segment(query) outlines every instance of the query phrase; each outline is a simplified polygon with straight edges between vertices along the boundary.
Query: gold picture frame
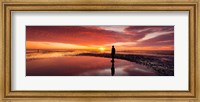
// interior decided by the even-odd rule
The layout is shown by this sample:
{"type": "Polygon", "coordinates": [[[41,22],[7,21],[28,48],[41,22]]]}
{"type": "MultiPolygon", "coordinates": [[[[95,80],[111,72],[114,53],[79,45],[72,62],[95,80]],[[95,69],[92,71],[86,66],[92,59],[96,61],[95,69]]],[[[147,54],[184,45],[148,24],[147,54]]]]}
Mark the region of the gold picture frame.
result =
{"type": "Polygon", "coordinates": [[[200,43],[198,42],[200,30],[196,27],[199,27],[199,19],[200,15],[199,11],[200,11],[199,7],[200,1],[198,0],[185,0],[181,1],[177,0],[173,1],[169,0],[162,1],[158,0],[152,0],[148,1],[142,0],[116,0],[118,1],[110,0],[93,0],[95,1],[85,0],[68,1],[61,0],[55,1],[47,0],[36,2],[33,0],[24,1],[22,0],[3,0],[1,3],[1,12],[2,16],[1,23],[1,36],[2,40],[0,45],[2,49],[1,50],[1,78],[0,76],[1,82],[1,89],[2,91],[0,99],[31,98],[74,98],[78,99],[77,101],[83,100],[81,98],[87,99],[90,98],[134,98],[163,98],[186,99],[190,101],[195,101],[199,100],[199,64],[198,66],[199,58],[198,52],[200,48],[199,46],[196,46],[200,43]],[[189,91],[105,91],[46,91],[11,91],[11,86],[12,82],[11,77],[11,40],[12,42],[11,33],[11,11],[189,11],[189,71],[189,91]]]}

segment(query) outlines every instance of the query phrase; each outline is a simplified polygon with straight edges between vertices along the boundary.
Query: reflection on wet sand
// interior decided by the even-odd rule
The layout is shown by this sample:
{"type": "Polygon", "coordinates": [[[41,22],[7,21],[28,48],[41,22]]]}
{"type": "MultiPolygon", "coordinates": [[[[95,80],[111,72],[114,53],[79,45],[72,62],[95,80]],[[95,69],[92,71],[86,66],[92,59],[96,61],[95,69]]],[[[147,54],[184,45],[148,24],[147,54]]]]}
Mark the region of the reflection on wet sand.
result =
{"type": "Polygon", "coordinates": [[[110,70],[110,58],[97,57],[85,56],[61,56],[57,57],[47,58],[31,60],[27,61],[26,68],[27,68],[26,75],[29,76],[110,76],[111,74],[117,76],[154,76],[158,74],[153,70],[149,69],[142,65],[137,64],[133,62],[130,62],[125,60],[115,59],[115,64],[113,63],[111,67],[116,70],[110,70]]]}
{"type": "Polygon", "coordinates": [[[111,75],[114,76],[115,72],[114,60],[111,60],[112,65],[111,70],[111,75]]]}

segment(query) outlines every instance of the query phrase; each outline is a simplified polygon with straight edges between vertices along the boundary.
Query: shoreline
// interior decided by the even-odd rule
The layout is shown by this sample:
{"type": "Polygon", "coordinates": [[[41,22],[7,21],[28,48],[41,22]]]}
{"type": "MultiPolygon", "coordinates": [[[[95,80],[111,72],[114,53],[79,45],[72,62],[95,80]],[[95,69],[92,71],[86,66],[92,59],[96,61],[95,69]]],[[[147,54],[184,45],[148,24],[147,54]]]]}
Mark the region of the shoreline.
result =
{"type": "MultiPolygon", "coordinates": [[[[160,76],[174,76],[174,57],[163,56],[159,56],[143,55],[126,54],[116,54],[115,57],[117,59],[128,60],[126,61],[134,62],[138,64],[146,66],[148,68],[150,68],[157,72],[159,75],[160,76]]],[[[79,54],[75,56],[91,56],[100,57],[111,58],[111,55],[107,53],[102,54],[86,53],[81,53],[83,54],[79,54]]]]}
{"type": "MultiPolygon", "coordinates": [[[[163,56],[150,55],[146,55],[140,54],[142,55],[136,54],[116,54],[115,57],[115,59],[119,59],[124,60],[145,66],[150,69],[155,71],[160,76],[174,76],[174,56],[163,55],[163,56]]],[[[59,54],[54,55],[56,53],[53,53],[53,55],[51,55],[48,54],[50,53],[40,53],[39,56],[37,57],[31,57],[26,55],[26,61],[29,61],[33,60],[46,58],[53,57],[71,56],[89,56],[98,57],[111,58],[111,57],[110,53],[87,53],[71,54],[67,53],[59,54]],[[42,54],[42,56],[40,55],[41,54],[42,54]]],[[[37,52],[36,54],[38,54],[37,52]]]]}

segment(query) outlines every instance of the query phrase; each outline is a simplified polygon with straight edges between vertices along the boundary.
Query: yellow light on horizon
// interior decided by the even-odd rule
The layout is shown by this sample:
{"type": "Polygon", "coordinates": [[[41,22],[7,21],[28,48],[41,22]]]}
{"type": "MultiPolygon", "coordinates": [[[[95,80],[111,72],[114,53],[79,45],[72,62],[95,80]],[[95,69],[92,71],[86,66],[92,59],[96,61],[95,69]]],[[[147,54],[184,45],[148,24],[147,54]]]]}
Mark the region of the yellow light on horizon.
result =
{"type": "Polygon", "coordinates": [[[101,47],[99,48],[100,52],[104,52],[105,50],[105,48],[103,47],[101,47]]]}

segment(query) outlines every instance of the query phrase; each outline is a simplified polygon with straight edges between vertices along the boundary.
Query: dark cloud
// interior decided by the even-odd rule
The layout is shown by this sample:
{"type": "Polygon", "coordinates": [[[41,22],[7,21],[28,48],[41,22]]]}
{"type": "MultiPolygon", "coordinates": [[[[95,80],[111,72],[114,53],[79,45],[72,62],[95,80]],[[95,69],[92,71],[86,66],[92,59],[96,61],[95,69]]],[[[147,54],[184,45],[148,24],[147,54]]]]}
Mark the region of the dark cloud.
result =
{"type": "Polygon", "coordinates": [[[157,37],[146,40],[138,43],[137,46],[163,46],[174,45],[174,33],[169,33],[169,34],[157,36],[157,37]]]}
{"type": "Polygon", "coordinates": [[[127,32],[135,34],[136,32],[139,33],[146,33],[159,32],[163,32],[174,31],[174,27],[172,26],[131,26],[127,28],[126,29],[127,32]]]}
{"type": "Polygon", "coordinates": [[[174,27],[172,26],[130,26],[125,29],[126,33],[134,36],[134,38],[138,40],[143,38],[144,37],[148,34],[158,32],[174,32],[174,27]]]}

